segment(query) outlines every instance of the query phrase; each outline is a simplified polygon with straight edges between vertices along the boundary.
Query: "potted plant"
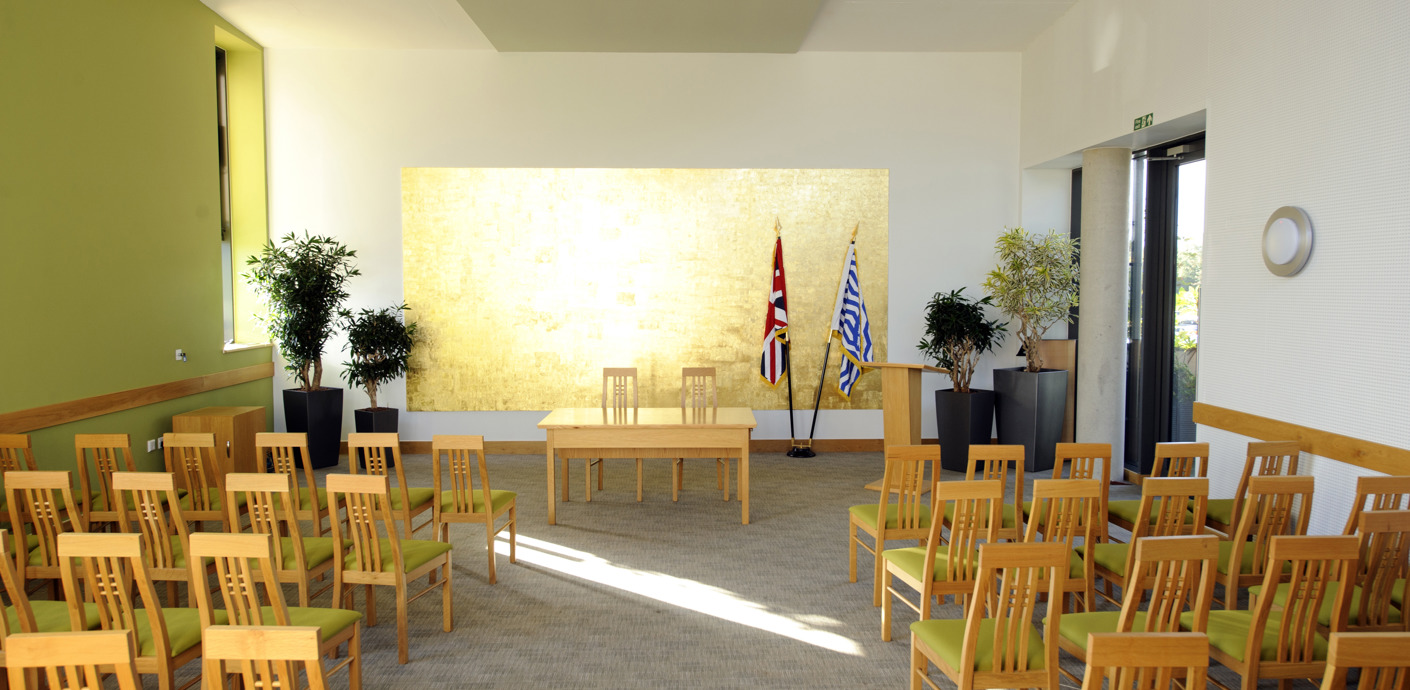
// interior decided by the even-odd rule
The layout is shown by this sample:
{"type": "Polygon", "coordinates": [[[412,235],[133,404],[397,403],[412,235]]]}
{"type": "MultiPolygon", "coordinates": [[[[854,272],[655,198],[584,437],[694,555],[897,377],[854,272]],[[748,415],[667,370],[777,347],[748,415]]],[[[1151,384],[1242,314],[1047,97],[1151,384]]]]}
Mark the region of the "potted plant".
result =
{"type": "Polygon", "coordinates": [[[925,336],[917,346],[920,351],[948,371],[953,389],[936,391],[936,410],[942,465],[946,470],[963,471],[967,468],[968,445],[990,442],[993,419],[994,394],[992,390],[972,389],[970,384],[980,356],[993,350],[1003,339],[1007,325],[986,317],[985,308],[993,303],[991,297],[974,300],[964,296],[962,287],[949,293],[937,292],[927,306],[925,317],[925,336]]]}
{"type": "Polygon", "coordinates": [[[342,389],[322,386],[322,357],[326,343],[333,333],[340,307],[348,295],[344,288],[347,280],[360,274],[352,262],[357,254],[333,238],[306,234],[301,238],[292,232],[282,238],[280,246],[268,241],[260,254],[249,257],[247,263],[250,269],[244,276],[254,291],[267,305],[267,313],[259,317],[287,363],[285,369],[293,375],[299,387],[283,391],[286,426],[289,432],[308,433],[309,460],[315,468],[332,466],[338,463],[342,424],[342,389]]]}
{"type": "Polygon", "coordinates": [[[345,363],[342,375],[348,385],[364,388],[369,398],[369,408],[354,410],[355,429],[359,432],[397,432],[398,408],[378,406],[377,394],[380,386],[403,375],[407,370],[418,324],[404,322],[403,314],[408,308],[405,304],[376,310],[364,309],[355,314],[346,310],[341,313],[347,333],[347,348],[351,359],[345,363]]]}
{"type": "Polygon", "coordinates": [[[1055,323],[1070,321],[1071,308],[1078,302],[1078,241],[1051,231],[1041,235],[1031,234],[1020,227],[1005,230],[996,243],[998,264],[988,275],[983,285],[993,304],[1018,324],[1017,333],[1027,359],[1026,367],[994,369],[994,381],[998,438],[1000,443],[1025,445],[1027,471],[1051,470],[1055,446],[1060,438],[1065,413],[1068,375],[1066,371],[1044,369],[1041,348],[1043,334],[1055,323]]]}

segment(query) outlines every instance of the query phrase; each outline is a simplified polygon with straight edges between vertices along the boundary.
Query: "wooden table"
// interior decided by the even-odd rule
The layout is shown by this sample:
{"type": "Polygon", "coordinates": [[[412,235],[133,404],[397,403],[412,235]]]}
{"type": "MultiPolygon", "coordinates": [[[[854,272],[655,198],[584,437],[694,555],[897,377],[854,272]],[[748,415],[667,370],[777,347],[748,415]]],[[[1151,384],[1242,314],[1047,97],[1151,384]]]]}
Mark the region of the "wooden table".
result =
{"type": "Polygon", "coordinates": [[[643,408],[618,412],[596,408],[565,408],[554,410],[537,425],[547,432],[547,456],[548,524],[556,524],[556,488],[555,455],[561,456],[565,479],[563,500],[567,500],[566,472],[568,458],[627,458],[658,457],[671,458],[694,457],[717,458],[738,457],[737,492],[741,505],[742,524],[749,524],[749,444],[751,430],[758,425],[750,408],[723,408],[694,410],[676,408],[643,408]]]}

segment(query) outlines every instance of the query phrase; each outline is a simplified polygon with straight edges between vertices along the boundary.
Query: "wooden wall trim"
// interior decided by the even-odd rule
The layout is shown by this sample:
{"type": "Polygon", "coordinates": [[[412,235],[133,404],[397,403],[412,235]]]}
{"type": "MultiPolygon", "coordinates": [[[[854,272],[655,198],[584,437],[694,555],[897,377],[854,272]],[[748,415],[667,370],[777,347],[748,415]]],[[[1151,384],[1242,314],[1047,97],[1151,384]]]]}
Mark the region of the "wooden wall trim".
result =
{"type": "MultiPolygon", "coordinates": [[[[824,439],[814,441],[813,446],[814,450],[819,453],[840,452],[881,452],[883,448],[882,439],[824,439]]],[[[487,454],[507,454],[544,456],[546,452],[546,443],[541,441],[487,441],[485,443],[487,454]]],[[[750,441],[750,453],[784,453],[792,447],[789,439],[758,439],[750,441]]],[[[431,454],[431,441],[403,440],[400,445],[404,454],[431,454]]],[[[346,440],[341,445],[341,451],[345,456],[347,452],[346,440]]],[[[934,438],[927,441],[935,444],[934,438]]]]}
{"type": "Polygon", "coordinates": [[[1296,440],[1304,452],[1391,475],[1410,475],[1410,450],[1347,436],[1207,404],[1195,402],[1192,420],[1199,424],[1263,440],[1296,440]]]}
{"type": "Polygon", "coordinates": [[[26,433],[36,430],[167,401],[274,376],[274,363],[267,362],[245,367],[128,390],[0,414],[0,433],[26,433]]]}

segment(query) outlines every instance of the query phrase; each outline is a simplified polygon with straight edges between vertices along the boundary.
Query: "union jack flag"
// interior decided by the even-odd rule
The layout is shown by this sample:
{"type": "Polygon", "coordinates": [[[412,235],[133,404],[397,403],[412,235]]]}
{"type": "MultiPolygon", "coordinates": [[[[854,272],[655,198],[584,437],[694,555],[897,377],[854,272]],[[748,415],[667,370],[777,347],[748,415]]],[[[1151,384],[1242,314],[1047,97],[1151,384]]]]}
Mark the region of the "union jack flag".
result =
{"type": "Polygon", "coordinates": [[[769,299],[766,314],[760,371],[761,377],[772,386],[776,386],[788,369],[787,303],[782,251],[781,237],[777,237],[773,258],[773,274],[769,299]]]}
{"type": "Polygon", "coordinates": [[[840,339],[844,356],[839,373],[838,388],[843,398],[849,398],[853,387],[863,372],[862,366],[873,361],[873,347],[866,308],[861,293],[855,251],[855,242],[849,244],[845,261],[846,271],[840,283],[831,326],[831,335],[840,339]]]}

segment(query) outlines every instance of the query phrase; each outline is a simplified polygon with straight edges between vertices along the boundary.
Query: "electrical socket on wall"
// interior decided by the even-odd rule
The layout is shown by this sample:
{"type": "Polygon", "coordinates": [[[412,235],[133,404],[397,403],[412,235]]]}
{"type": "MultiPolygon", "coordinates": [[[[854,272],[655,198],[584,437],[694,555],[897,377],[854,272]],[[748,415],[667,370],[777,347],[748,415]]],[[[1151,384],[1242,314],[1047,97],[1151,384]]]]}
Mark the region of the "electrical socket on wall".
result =
{"type": "Polygon", "coordinates": [[[157,446],[157,442],[155,439],[147,440],[147,452],[154,452],[157,446]]]}
{"type": "Polygon", "coordinates": [[[177,361],[186,362],[187,360],[187,356],[183,349],[175,349],[175,358],[177,361]]]}
{"type": "Polygon", "coordinates": [[[164,447],[164,437],[159,437],[155,439],[156,443],[156,449],[161,451],[164,447]]]}

